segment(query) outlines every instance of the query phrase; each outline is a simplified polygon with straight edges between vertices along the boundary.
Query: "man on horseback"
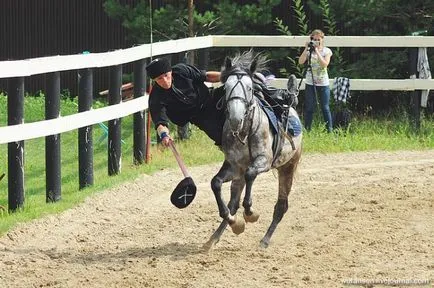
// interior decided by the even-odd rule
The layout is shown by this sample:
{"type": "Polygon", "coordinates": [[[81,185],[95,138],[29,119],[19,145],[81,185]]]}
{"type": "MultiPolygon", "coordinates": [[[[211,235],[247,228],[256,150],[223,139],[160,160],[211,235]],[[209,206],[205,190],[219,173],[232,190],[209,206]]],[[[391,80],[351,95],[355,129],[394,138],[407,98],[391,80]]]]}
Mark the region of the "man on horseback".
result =
{"type": "Polygon", "coordinates": [[[156,85],[154,85],[150,94],[149,105],[151,116],[158,134],[161,138],[164,145],[167,146],[171,140],[168,127],[169,120],[179,126],[183,126],[190,122],[196,125],[218,144],[221,142],[221,129],[219,123],[221,118],[215,106],[215,102],[204,81],[215,83],[220,81],[220,72],[214,71],[202,71],[191,65],[183,63],[177,64],[171,67],[169,61],[165,58],[157,58],[150,63],[146,68],[149,77],[155,81],[156,85]]]}
{"type": "MultiPolygon", "coordinates": [[[[209,82],[213,83],[220,82],[220,72],[216,71],[207,71],[201,70],[189,64],[181,63],[171,66],[169,62],[166,58],[157,58],[147,65],[146,69],[149,76],[155,83],[150,94],[149,105],[151,116],[158,134],[165,146],[168,146],[171,139],[168,127],[170,121],[179,126],[184,126],[189,122],[195,125],[202,130],[219,146],[221,145],[222,132],[224,121],[224,111],[217,108],[217,104],[221,99],[224,94],[223,86],[217,88],[211,93],[204,82],[209,82]]],[[[298,92],[296,85],[296,79],[288,79],[288,89],[282,89],[268,88],[265,82],[258,81],[258,86],[254,89],[261,89],[264,94],[275,95],[282,97],[289,97],[296,100],[298,92]]],[[[294,104],[295,101],[290,101],[294,104]]]]}

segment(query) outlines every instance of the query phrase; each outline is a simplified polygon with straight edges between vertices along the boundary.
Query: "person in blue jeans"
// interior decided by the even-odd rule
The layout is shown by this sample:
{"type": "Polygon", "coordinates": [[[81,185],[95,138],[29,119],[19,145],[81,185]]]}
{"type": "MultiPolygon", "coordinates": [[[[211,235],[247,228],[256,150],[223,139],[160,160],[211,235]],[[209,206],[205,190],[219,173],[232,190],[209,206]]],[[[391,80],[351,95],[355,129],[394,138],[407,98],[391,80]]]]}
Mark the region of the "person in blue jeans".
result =
{"type": "Polygon", "coordinates": [[[299,64],[304,64],[308,60],[308,65],[305,77],[305,85],[304,117],[305,129],[310,132],[312,125],[314,112],[317,105],[317,95],[319,98],[320,104],[327,131],[332,133],[332,118],[329,105],[330,101],[330,86],[327,68],[330,62],[331,57],[333,53],[329,48],[324,46],[324,32],[318,29],[314,29],[310,35],[310,39],[306,42],[304,51],[302,53],[299,58],[299,64]]]}

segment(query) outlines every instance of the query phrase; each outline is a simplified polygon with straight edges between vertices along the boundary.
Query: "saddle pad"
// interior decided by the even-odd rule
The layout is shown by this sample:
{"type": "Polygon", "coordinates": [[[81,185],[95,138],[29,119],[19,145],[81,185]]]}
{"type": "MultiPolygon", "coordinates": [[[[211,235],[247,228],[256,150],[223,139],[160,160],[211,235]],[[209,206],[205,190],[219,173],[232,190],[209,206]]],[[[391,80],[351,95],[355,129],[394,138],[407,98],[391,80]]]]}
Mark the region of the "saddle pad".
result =
{"type": "Polygon", "coordinates": [[[279,127],[278,120],[274,112],[271,107],[268,106],[268,103],[264,103],[262,99],[258,98],[256,98],[260,101],[258,101],[259,105],[265,113],[267,116],[269,120],[270,126],[271,127],[273,128],[273,134],[275,134],[279,131],[278,128],[279,127]]]}
{"type": "Polygon", "coordinates": [[[295,116],[290,116],[289,119],[289,121],[292,126],[293,131],[294,135],[292,136],[296,137],[302,133],[302,126],[301,122],[299,118],[295,116]]]}
{"type": "MultiPolygon", "coordinates": [[[[258,98],[260,106],[263,110],[269,119],[270,127],[272,127],[273,133],[273,134],[277,134],[278,129],[279,125],[279,120],[271,107],[268,106],[268,103],[264,103],[262,99],[258,98]]],[[[293,115],[289,116],[289,123],[291,124],[292,136],[296,137],[302,133],[302,125],[300,119],[297,117],[293,115]]]]}

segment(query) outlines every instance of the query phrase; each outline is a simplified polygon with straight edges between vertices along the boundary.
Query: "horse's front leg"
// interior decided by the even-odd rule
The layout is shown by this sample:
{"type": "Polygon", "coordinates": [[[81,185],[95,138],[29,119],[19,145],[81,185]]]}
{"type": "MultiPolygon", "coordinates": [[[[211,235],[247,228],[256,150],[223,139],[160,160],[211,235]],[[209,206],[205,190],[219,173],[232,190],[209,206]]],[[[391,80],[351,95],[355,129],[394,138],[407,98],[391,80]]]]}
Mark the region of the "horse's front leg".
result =
{"type": "Polygon", "coordinates": [[[225,161],[217,174],[215,175],[211,181],[211,188],[213,192],[218,206],[219,212],[219,216],[231,223],[231,219],[229,218],[230,214],[229,208],[224,202],[221,191],[222,184],[232,180],[234,175],[233,170],[229,162],[225,161]]]}
{"type": "MultiPolygon", "coordinates": [[[[232,181],[231,186],[231,197],[228,206],[231,215],[235,215],[239,207],[241,195],[242,190],[244,189],[245,183],[244,179],[238,179],[232,181]]],[[[227,222],[224,218],[221,223],[217,229],[210,238],[208,242],[204,246],[205,249],[209,250],[211,247],[219,242],[221,236],[228,225],[228,220],[227,222]]],[[[237,221],[236,215],[232,217],[236,220],[233,222],[238,224],[232,224],[231,227],[234,231],[234,233],[239,234],[244,231],[245,226],[244,221],[237,221]]]]}
{"type": "Polygon", "coordinates": [[[218,228],[213,234],[209,240],[209,241],[204,244],[204,248],[208,250],[215,244],[219,241],[220,237],[227,225],[229,221],[234,221],[229,218],[231,214],[229,209],[224,202],[221,191],[222,184],[233,179],[233,170],[229,162],[225,161],[217,174],[215,175],[211,181],[211,187],[213,191],[218,207],[219,211],[219,215],[224,219],[218,228]]]}
{"type": "Polygon", "coordinates": [[[246,187],[245,196],[243,201],[244,213],[244,218],[246,222],[256,222],[259,217],[259,213],[253,211],[252,206],[252,185],[258,174],[268,171],[270,168],[269,162],[266,156],[262,155],[258,155],[255,159],[251,165],[248,168],[245,174],[246,187]]]}

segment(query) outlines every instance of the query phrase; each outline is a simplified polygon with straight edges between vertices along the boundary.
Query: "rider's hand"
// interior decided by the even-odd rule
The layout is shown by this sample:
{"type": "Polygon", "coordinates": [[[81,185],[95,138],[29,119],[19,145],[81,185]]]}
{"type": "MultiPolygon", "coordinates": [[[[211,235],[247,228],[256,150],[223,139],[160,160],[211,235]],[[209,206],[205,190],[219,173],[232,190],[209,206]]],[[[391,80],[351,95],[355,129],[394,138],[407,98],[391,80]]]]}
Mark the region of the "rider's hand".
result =
{"type": "Polygon", "coordinates": [[[170,135],[164,132],[163,132],[161,136],[161,143],[165,146],[167,146],[165,147],[169,146],[170,142],[174,140],[170,137],[170,135]]]}
{"type": "Polygon", "coordinates": [[[165,147],[169,146],[171,140],[172,142],[173,140],[169,134],[169,130],[166,126],[162,125],[159,125],[157,128],[157,132],[161,140],[161,142],[165,147]]]}

